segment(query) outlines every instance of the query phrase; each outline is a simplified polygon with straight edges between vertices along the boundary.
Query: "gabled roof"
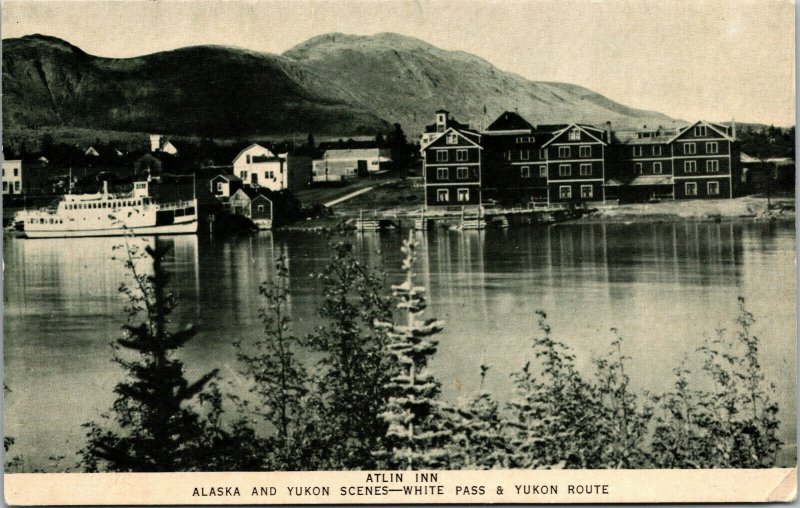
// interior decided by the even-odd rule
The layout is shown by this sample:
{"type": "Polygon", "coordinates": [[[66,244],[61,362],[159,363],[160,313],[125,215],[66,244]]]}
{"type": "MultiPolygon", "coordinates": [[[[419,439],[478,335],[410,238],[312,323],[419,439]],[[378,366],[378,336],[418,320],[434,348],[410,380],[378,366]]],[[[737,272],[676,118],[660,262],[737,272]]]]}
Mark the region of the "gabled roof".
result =
{"type": "Polygon", "coordinates": [[[693,128],[698,125],[703,125],[713,130],[722,136],[730,141],[735,141],[732,137],[725,132],[721,126],[702,120],[698,121],[683,128],[684,129],[679,129],[678,133],[669,140],[669,143],[671,143],[679,138],[684,134],[689,131],[693,128]]]}
{"type": "Polygon", "coordinates": [[[434,139],[429,142],[425,148],[429,147],[436,142],[444,137],[451,132],[458,134],[462,138],[472,145],[482,150],[483,148],[480,144],[471,138],[472,135],[479,137],[481,136],[477,133],[469,132],[463,132],[456,129],[452,127],[450,127],[434,139]]]}
{"type": "Polygon", "coordinates": [[[238,189],[234,194],[234,196],[240,192],[244,194],[251,200],[252,200],[258,197],[261,197],[270,201],[269,197],[264,194],[263,193],[262,189],[257,189],[253,187],[249,186],[245,186],[238,189]]]}
{"type": "Polygon", "coordinates": [[[270,150],[256,143],[253,143],[240,151],[234,158],[233,161],[234,162],[240,158],[244,153],[252,148],[257,147],[261,148],[265,150],[274,156],[270,150]]]}
{"type": "Polygon", "coordinates": [[[219,178],[224,179],[230,182],[237,181],[241,181],[243,180],[239,177],[235,175],[231,174],[218,174],[211,179],[212,181],[219,178]]]}
{"type": "Polygon", "coordinates": [[[589,129],[599,132],[603,131],[594,127],[578,124],[573,123],[564,128],[557,132],[553,133],[553,137],[542,145],[543,149],[545,147],[564,133],[571,129],[576,128],[582,131],[602,144],[607,145],[607,142],[598,137],[592,133],[589,129]]]}
{"type": "Polygon", "coordinates": [[[491,123],[485,130],[488,131],[511,131],[526,130],[533,131],[534,127],[516,112],[506,111],[491,123]]]}

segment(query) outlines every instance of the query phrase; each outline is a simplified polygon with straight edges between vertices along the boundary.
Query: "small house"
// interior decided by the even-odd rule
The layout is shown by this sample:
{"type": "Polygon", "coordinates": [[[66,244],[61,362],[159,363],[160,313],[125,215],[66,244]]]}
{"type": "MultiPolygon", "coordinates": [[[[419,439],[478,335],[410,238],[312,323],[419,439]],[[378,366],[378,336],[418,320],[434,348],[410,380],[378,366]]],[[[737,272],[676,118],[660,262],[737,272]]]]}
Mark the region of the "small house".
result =
{"type": "Polygon", "coordinates": [[[99,157],[101,155],[100,154],[94,147],[90,146],[84,153],[85,156],[99,157]]]}
{"type": "Polygon", "coordinates": [[[243,184],[242,179],[235,175],[225,174],[220,174],[210,179],[210,192],[218,198],[229,198],[238,190],[242,188],[243,184]]]}
{"type": "Polygon", "coordinates": [[[263,187],[276,192],[288,189],[297,190],[307,187],[311,180],[312,166],[311,158],[287,153],[277,155],[261,145],[253,144],[241,151],[233,161],[233,171],[235,175],[242,179],[243,183],[255,187],[263,187]]]}
{"type": "Polygon", "coordinates": [[[273,218],[273,206],[272,201],[258,190],[251,187],[242,187],[235,192],[229,199],[229,204],[231,213],[241,215],[247,217],[260,229],[271,229],[273,218]]]}
{"type": "Polygon", "coordinates": [[[2,165],[2,189],[3,195],[13,195],[23,193],[22,172],[22,160],[3,160],[2,165]]]}

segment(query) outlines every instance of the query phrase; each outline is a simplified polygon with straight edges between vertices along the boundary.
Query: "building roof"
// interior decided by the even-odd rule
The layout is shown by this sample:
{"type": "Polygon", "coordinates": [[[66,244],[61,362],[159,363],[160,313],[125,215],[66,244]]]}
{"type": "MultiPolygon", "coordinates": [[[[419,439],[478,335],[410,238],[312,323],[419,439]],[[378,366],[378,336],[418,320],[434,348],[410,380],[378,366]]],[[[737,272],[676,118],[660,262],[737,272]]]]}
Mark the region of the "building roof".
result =
{"type": "Polygon", "coordinates": [[[751,156],[741,151],[740,156],[740,161],[743,163],[759,163],[762,161],[759,159],[751,156]]]}
{"type": "Polygon", "coordinates": [[[269,153],[274,156],[270,150],[256,143],[254,143],[239,151],[239,152],[233,159],[234,164],[236,162],[235,161],[239,159],[244,153],[245,152],[255,147],[257,147],[261,148],[269,153]]]}
{"type": "Polygon", "coordinates": [[[634,178],[629,184],[631,186],[643,186],[666,185],[672,185],[673,181],[672,177],[668,175],[639,175],[634,178]]]}
{"type": "Polygon", "coordinates": [[[252,200],[260,196],[271,201],[268,196],[264,194],[262,189],[257,189],[251,186],[245,185],[247,186],[242,187],[235,192],[234,195],[240,192],[244,193],[250,200],[252,200]]]}
{"type": "Polygon", "coordinates": [[[231,174],[218,174],[211,179],[213,180],[219,178],[221,178],[232,182],[235,181],[241,181],[243,180],[239,177],[235,175],[231,174]]]}
{"type": "Polygon", "coordinates": [[[323,157],[327,159],[356,159],[371,158],[380,156],[380,151],[389,149],[371,148],[350,148],[336,149],[332,148],[332,149],[325,150],[323,157]]]}
{"type": "Polygon", "coordinates": [[[515,112],[506,111],[491,123],[486,129],[486,131],[505,131],[528,130],[533,131],[534,127],[521,116],[515,112]]]}

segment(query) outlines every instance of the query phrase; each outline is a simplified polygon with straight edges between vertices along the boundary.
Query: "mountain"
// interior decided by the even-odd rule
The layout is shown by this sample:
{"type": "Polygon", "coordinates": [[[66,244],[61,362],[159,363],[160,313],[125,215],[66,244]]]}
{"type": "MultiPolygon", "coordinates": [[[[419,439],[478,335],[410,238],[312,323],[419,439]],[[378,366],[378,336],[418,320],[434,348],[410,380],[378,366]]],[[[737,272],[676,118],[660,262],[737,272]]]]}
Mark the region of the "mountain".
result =
{"type": "Polygon", "coordinates": [[[445,51],[420,40],[395,34],[355,36],[336,33],[317,36],[277,56],[221,46],[195,46],[132,58],[116,59],[93,56],[58,38],[40,35],[3,40],[4,127],[8,129],[57,125],[112,130],[215,136],[274,135],[311,132],[341,136],[385,132],[398,121],[412,137],[432,120],[434,110],[448,108],[457,119],[474,123],[488,121],[505,110],[516,109],[533,124],[576,121],[630,126],[643,123],[671,123],[669,116],[623,106],[585,88],[571,84],[533,81],[498,69],[481,58],[460,51],[445,51]]]}

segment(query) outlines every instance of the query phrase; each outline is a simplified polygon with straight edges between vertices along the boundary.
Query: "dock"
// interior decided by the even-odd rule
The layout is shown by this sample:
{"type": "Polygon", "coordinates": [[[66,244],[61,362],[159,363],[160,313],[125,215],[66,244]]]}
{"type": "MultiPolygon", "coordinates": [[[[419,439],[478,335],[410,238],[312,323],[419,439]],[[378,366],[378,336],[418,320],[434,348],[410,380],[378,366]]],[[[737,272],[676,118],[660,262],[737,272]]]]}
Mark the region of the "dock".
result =
{"type": "Polygon", "coordinates": [[[590,211],[582,208],[570,208],[559,206],[543,206],[534,208],[511,208],[507,209],[485,208],[448,207],[447,209],[402,211],[360,211],[354,225],[358,231],[378,231],[396,229],[411,229],[423,231],[435,229],[468,230],[482,230],[488,228],[505,228],[524,225],[544,225],[576,219],[590,211]]]}

